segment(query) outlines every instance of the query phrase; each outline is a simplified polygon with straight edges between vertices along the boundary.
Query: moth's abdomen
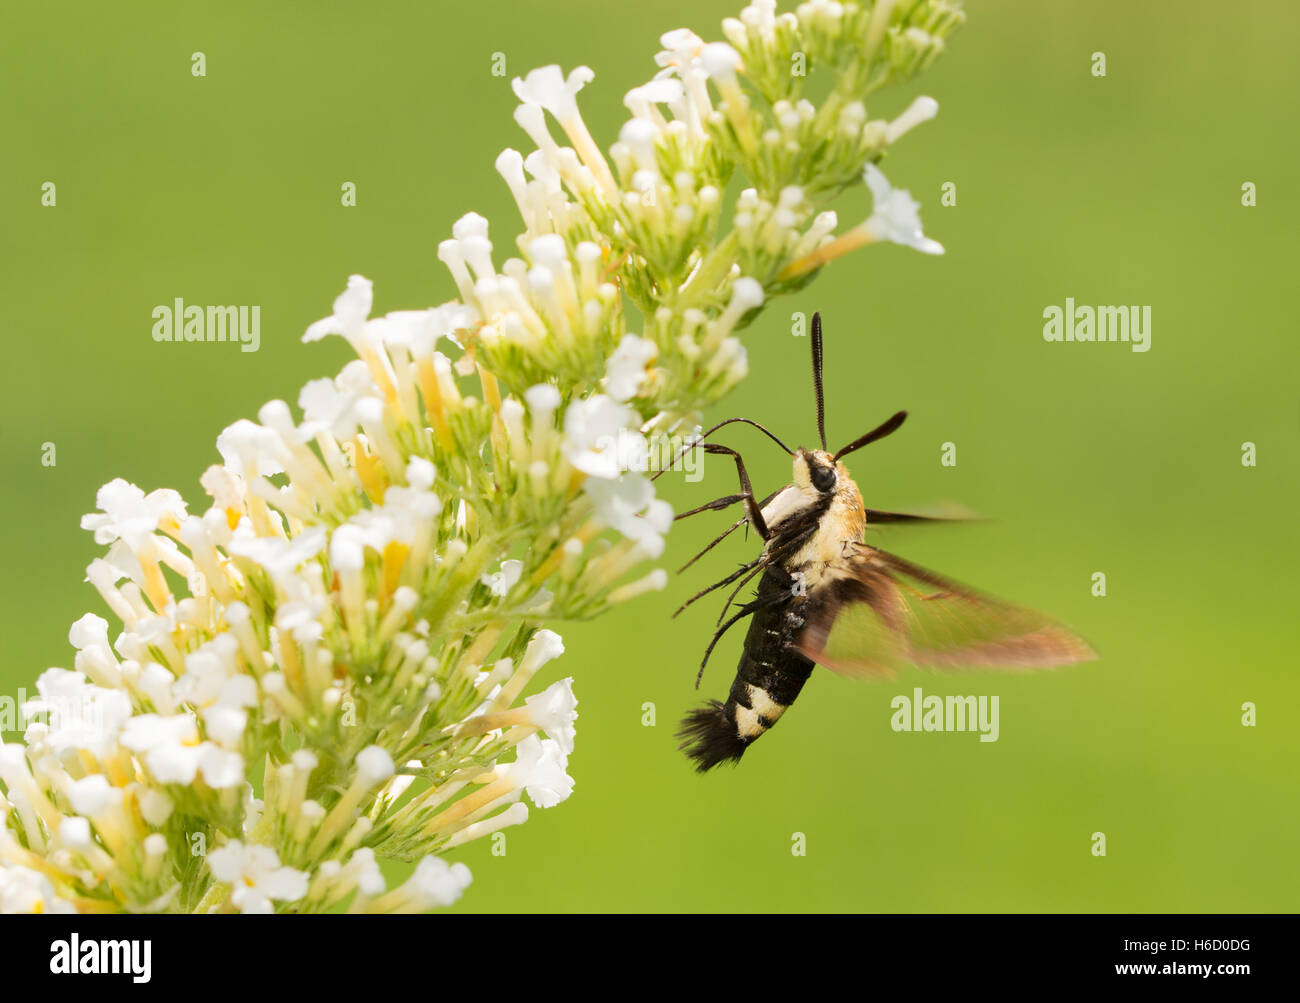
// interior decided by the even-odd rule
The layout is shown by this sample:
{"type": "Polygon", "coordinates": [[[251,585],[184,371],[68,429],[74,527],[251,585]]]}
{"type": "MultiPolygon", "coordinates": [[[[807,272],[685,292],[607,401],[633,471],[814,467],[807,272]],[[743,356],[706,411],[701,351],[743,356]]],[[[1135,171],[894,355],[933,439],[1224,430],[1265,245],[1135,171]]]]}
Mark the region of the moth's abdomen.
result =
{"type": "Polygon", "coordinates": [[[695,761],[698,772],[705,772],[723,762],[739,760],[748,746],[773,726],[799,694],[814,665],[791,645],[804,623],[796,608],[803,603],[792,602],[757,612],[745,638],[743,653],[726,702],[711,701],[688,714],[677,734],[682,740],[681,749],[695,761]]]}

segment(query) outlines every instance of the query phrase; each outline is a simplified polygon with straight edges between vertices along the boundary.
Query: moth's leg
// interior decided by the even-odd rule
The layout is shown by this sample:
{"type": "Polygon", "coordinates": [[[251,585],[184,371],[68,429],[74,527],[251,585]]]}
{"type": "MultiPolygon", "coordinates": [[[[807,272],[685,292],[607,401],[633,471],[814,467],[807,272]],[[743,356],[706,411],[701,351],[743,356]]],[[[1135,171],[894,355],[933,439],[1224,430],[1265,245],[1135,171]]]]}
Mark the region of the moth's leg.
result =
{"type": "Polygon", "coordinates": [[[771,600],[756,599],[752,602],[743,604],[739,612],[716,630],[705,651],[705,656],[699,665],[699,672],[695,673],[695,689],[699,690],[699,681],[705,677],[705,667],[708,663],[708,656],[714,654],[714,649],[723,638],[724,634],[736,624],[765,605],[771,605],[771,600]]]}
{"type": "MultiPolygon", "coordinates": [[[[738,520],[678,569],[679,574],[683,572],[721,542],[734,531],[742,526],[748,527],[748,514],[738,520]]],[[[757,503],[760,510],[766,507],[779,492],[773,492],[757,503]]]]}
{"type": "Polygon", "coordinates": [[[756,611],[762,605],[757,600],[745,605],[737,614],[717,629],[706,650],[699,668],[695,685],[698,690],[708,660],[717,643],[729,628],[740,620],[756,611]]]}
{"type": "Polygon", "coordinates": [[[678,571],[679,574],[683,572],[721,542],[739,527],[747,524],[748,516],[743,516],[717,537],[683,565],[678,571]]]}
{"type": "Polygon", "coordinates": [[[769,553],[767,562],[756,567],[752,571],[739,581],[730,595],[719,616],[718,623],[725,617],[742,588],[760,571],[765,570],[777,584],[789,590],[791,595],[795,595],[794,588],[797,579],[780,564],[779,554],[769,553]]]}
{"type": "Polygon", "coordinates": [[[673,613],[674,618],[700,598],[730,584],[743,575],[754,572],[763,566],[764,559],[762,555],[743,565],[736,571],[722,580],[707,587],[688,599],[673,613]]]}
{"type": "Polygon", "coordinates": [[[705,444],[705,453],[717,455],[728,455],[734,458],[741,486],[741,492],[750,524],[765,542],[772,535],[762,515],[761,510],[754,497],[751,483],[740,454],[730,448],[715,444],[705,444]]]}
{"type": "Polygon", "coordinates": [[[729,596],[726,603],[720,613],[717,622],[719,625],[730,609],[740,591],[754,576],[764,569],[761,567],[756,567],[743,577],[737,584],[735,588],[729,596]]]}
{"type": "Polygon", "coordinates": [[[740,494],[734,494],[719,498],[687,511],[674,515],[674,521],[707,511],[724,509],[742,500],[747,496],[740,494]]]}
{"type": "Polygon", "coordinates": [[[738,613],[719,627],[713,636],[704,655],[696,680],[696,687],[698,690],[704,669],[711,654],[718,642],[728,629],[740,620],[765,607],[784,601],[784,597],[779,595],[755,600],[743,605],[738,613]]]}
{"type": "MultiPolygon", "coordinates": [[[[690,510],[674,515],[674,521],[707,511],[724,509],[738,502],[751,498],[751,495],[738,493],[719,498],[690,510]]],[[[748,520],[748,515],[739,521],[711,543],[708,548],[695,558],[692,562],[734,530],[744,524],[748,520]]],[[[757,504],[760,510],[764,507],[775,497],[778,492],[773,492],[757,504]]]]}

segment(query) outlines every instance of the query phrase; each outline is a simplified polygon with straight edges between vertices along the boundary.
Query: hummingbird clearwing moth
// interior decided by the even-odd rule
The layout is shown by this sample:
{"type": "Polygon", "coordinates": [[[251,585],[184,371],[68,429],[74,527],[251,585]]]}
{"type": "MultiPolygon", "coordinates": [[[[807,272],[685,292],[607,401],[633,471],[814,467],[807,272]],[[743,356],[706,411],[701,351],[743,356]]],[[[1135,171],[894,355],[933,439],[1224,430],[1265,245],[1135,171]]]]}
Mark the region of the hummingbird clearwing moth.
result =
{"type": "Polygon", "coordinates": [[[760,554],[726,578],[690,597],[673,616],[717,589],[733,586],[701,664],[696,686],[716,644],[731,626],[752,616],[735,677],[726,701],[713,700],[687,714],[678,733],[682,748],[702,773],[724,762],[737,762],[749,746],[774,725],[796,699],[816,663],[845,676],[881,676],[907,665],[944,669],[981,668],[1022,669],[1067,665],[1097,657],[1091,647],[1071,630],[1047,616],[980,593],[865,543],[864,532],[870,524],[955,521],[951,518],[868,509],[841,458],[898,430],[908,415],[902,410],[833,454],[826,447],[823,381],[823,343],[820,314],[813,314],[811,344],[820,449],[791,449],[765,427],[747,418],[730,418],[703,432],[690,447],[735,460],[741,490],[680,514],[677,519],[742,503],[746,514],[683,566],[683,571],[742,525],[748,524],[764,542],[760,554]],[[792,457],[792,481],[760,501],[756,499],[740,453],[706,439],[722,427],[741,422],[756,427],[792,457]],[[735,607],[738,594],[757,577],[753,598],[735,607]]]}

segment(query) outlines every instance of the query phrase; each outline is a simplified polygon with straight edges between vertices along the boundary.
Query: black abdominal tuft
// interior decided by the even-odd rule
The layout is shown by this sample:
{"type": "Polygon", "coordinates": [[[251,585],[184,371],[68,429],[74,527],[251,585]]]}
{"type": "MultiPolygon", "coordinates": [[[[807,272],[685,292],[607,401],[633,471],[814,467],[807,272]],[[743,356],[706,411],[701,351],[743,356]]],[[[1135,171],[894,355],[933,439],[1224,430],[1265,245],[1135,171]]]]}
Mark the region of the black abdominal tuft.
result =
{"type": "Polygon", "coordinates": [[[679,748],[695,761],[697,771],[703,773],[724,762],[739,760],[749,743],[738,735],[735,723],[726,712],[723,702],[713,700],[692,711],[684,718],[676,735],[682,741],[679,748]]]}

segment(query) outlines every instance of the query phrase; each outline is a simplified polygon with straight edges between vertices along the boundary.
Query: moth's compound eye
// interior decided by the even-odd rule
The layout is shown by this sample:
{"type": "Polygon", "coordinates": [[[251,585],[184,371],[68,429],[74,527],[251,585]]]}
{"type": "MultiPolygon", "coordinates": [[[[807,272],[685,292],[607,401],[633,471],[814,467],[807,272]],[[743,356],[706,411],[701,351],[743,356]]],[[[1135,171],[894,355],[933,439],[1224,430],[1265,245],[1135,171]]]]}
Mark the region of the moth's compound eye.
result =
{"type": "Polygon", "coordinates": [[[814,487],[820,492],[825,492],[830,490],[834,486],[836,479],[835,472],[833,468],[822,466],[813,466],[810,472],[811,481],[814,487]]]}

